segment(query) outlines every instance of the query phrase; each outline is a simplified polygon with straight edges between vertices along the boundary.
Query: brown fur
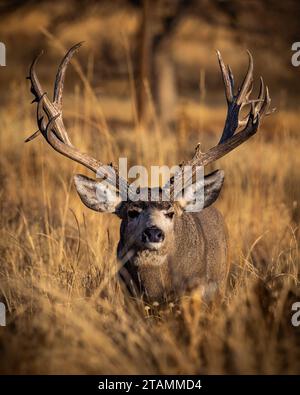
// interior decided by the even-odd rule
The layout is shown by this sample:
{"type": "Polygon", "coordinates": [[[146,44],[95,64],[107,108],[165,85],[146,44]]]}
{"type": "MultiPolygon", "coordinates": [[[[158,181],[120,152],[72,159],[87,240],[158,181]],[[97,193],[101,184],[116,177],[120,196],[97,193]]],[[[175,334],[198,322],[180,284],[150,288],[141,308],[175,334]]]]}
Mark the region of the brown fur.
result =
{"type": "MultiPolygon", "coordinates": [[[[228,271],[228,241],[226,228],[222,216],[216,208],[209,207],[198,213],[184,213],[180,216],[175,215],[173,237],[167,241],[165,246],[157,251],[142,250],[135,253],[124,265],[119,272],[132,294],[141,295],[147,300],[161,302],[170,300],[189,290],[198,288],[206,302],[210,301],[212,297],[218,294],[222,295],[225,290],[228,271]]],[[[124,238],[124,230],[127,225],[126,220],[123,220],[121,226],[121,236],[118,248],[118,256],[122,260],[121,251],[127,250],[124,238]]]]}

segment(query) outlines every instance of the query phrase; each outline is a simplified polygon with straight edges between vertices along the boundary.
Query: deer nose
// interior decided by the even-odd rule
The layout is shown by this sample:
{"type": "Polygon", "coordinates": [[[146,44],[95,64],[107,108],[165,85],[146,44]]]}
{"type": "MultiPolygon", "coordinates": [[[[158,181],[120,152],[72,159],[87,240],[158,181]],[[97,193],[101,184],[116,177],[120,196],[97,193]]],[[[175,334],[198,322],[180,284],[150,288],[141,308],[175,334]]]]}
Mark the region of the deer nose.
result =
{"type": "Polygon", "coordinates": [[[142,241],[145,242],[158,243],[163,241],[165,237],[164,232],[160,229],[155,226],[151,226],[153,227],[146,228],[143,233],[142,236],[142,241]]]}

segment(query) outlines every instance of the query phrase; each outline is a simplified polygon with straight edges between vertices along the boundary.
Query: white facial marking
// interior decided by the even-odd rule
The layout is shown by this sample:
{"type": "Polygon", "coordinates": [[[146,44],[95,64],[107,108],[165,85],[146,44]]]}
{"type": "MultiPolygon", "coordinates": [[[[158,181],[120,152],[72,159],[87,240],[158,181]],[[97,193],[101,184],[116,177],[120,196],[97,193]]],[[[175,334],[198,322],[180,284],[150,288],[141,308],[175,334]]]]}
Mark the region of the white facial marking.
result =
{"type": "Polygon", "coordinates": [[[152,242],[147,242],[143,244],[150,250],[159,250],[160,248],[163,244],[163,242],[154,243],[152,242]]]}
{"type": "Polygon", "coordinates": [[[163,210],[153,209],[155,210],[151,210],[150,218],[151,224],[152,226],[156,226],[160,229],[166,234],[170,231],[173,227],[172,219],[166,216],[167,210],[163,210]]]}

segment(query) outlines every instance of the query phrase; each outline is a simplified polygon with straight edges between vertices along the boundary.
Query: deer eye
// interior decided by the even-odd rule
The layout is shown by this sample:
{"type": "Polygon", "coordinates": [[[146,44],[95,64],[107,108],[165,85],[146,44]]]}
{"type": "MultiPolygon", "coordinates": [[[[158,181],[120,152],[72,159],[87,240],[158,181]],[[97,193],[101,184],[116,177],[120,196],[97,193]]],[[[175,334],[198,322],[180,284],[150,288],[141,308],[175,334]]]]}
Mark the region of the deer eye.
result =
{"type": "Polygon", "coordinates": [[[173,212],[175,211],[172,211],[165,213],[165,216],[170,219],[173,219],[175,213],[173,212]]]}
{"type": "Polygon", "coordinates": [[[139,216],[140,212],[138,210],[132,209],[130,210],[128,210],[128,217],[132,219],[135,218],[137,218],[139,216]]]}

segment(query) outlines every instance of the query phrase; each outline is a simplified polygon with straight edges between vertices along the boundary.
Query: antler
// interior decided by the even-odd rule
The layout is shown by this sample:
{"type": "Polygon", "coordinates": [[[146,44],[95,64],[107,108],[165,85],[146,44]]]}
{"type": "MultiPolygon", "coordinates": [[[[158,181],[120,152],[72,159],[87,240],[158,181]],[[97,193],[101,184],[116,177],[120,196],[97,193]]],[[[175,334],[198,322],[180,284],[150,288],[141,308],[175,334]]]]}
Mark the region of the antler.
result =
{"type": "MultiPolygon", "coordinates": [[[[200,144],[196,145],[195,153],[192,159],[184,163],[185,166],[192,166],[192,171],[189,179],[195,176],[196,172],[198,166],[205,166],[213,162],[222,157],[250,138],[251,136],[255,134],[263,117],[272,113],[275,109],[269,111],[271,100],[269,94],[268,87],[265,87],[262,77],[260,80],[260,91],[257,99],[251,100],[249,99],[253,86],[253,59],[251,53],[247,51],[249,58],[249,64],[248,69],[242,84],[235,95],[234,92],[234,80],[232,72],[229,66],[226,67],[218,50],[217,52],[218,58],[223,80],[228,108],[227,115],[223,132],[218,144],[203,154],[200,150],[200,144]],[[251,105],[249,112],[243,120],[239,120],[239,115],[242,108],[247,105],[251,105]],[[245,128],[235,134],[240,127],[245,128]]],[[[171,178],[169,182],[171,198],[174,198],[174,191],[176,188],[176,176],[171,178]]]]}
{"type": "Polygon", "coordinates": [[[38,55],[31,65],[28,79],[31,81],[31,91],[35,98],[32,102],[37,102],[37,119],[38,129],[35,133],[25,140],[25,142],[31,141],[41,133],[50,146],[58,152],[67,157],[83,165],[97,174],[97,176],[103,178],[112,185],[122,194],[124,193],[127,197],[128,184],[126,180],[120,176],[117,168],[111,164],[102,168],[103,163],[96,159],[86,154],[81,152],[76,148],[72,144],[64,125],[62,115],[62,100],[65,75],[67,67],[72,57],[83,43],[78,43],[69,49],[59,65],[55,80],[53,102],[48,98],[47,93],[43,91],[42,87],[39,81],[35,70],[37,62],[42,54],[38,55]]]}

